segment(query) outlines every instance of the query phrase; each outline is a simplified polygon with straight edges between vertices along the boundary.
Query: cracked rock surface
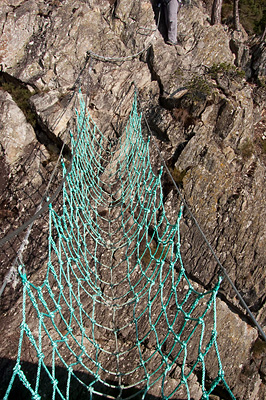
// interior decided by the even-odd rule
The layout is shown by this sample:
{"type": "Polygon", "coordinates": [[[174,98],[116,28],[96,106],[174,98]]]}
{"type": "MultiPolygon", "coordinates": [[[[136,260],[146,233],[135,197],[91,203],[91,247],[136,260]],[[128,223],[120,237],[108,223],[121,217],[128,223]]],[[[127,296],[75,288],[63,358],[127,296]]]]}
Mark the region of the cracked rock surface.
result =
{"type": "MultiPolygon", "coordinates": [[[[7,75],[1,80],[0,99],[0,164],[2,172],[0,183],[0,200],[1,238],[17,227],[35,212],[36,206],[41,199],[55,163],[61,141],[69,142],[68,131],[72,127],[75,102],[74,90],[80,87],[83,94],[88,94],[87,104],[92,117],[103,132],[108,132],[111,126],[119,133],[132,104],[133,82],[137,85],[143,108],[154,137],[185,199],[224,267],[265,331],[266,327],[266,300],[265,289],[266,191],[265,178],[266,98],[265,89],[247,81],[245,77],[235,66],[236,55],[232,51],[232,33],[224,26],[210,26],[207,12],[201,1],[195,1],[192,7],[183,7],[178,16],[178,36],[180,44],[176,48],[167,46],[163,40],[164,30],[162,17],[157,30],[155,17],[158,13],[149,0],[110,1],[104,0],[18,0],[4,1],[0,11],[0,57],[1,71],[7,75]],[[37,127],[30,123],[12,96],[10,85],[18,81],[33,92],[28,104],[37,122],[37,127]],[[119,58],[115,62],[108,57],[119,58]]],[[[237,399],[265,400],[266,393],[265,346],[240,304],[229,284],[224,280],[217,306],[218,341],[221,358],[228,382],[237,399]]],[[[189,278],[203,289],[211,287],[217,276],[217,266],[211,259],[209,250],[202,241],[194,224],[185,214],[182,226],[182,256],[189,278]]],[[[0,326],[2,363],[0,370],[8,370],[6,359],[16,360],[21,289],[19,284],[15,287],[8,285],[4,293],[0,326]]],[[[34,257],[40,257],[38,265],[30,271],[33,275],[46,262],[42,240],[47,232],[47,224],[33,231],[32,239],[37,236],[41,239],[29,248],[25,260],[30,264],[34,257]]],[[[256,49],[250,62],[260,79],[265,75],[265,47],[262,43],[256,49]]],[[[164,173],[163,187],[165,202],[171,215],[176,216],[174,186],[164,173]]],[[[5,244],[0,273],[3,280],[20,244],[15,242],[12,250],[5,244]]],[[[191,380],[193,399],[201,397],[200,379],[192,373],[191,380]]],[[[178,364],[168,383],[174,386],[180,373],[178,364]]],[[[154,165],[160,165],[160,158],[155,151],[150,155],[154,165]]],[[[155,386],[151,395],[160,397],[159,389],[155,386]]],[[[212,374],[211,358],[207,367],[210,378],[212,374]]],[[[223,394],[217,392],[216,399],[224,399],[223,394]]]]}

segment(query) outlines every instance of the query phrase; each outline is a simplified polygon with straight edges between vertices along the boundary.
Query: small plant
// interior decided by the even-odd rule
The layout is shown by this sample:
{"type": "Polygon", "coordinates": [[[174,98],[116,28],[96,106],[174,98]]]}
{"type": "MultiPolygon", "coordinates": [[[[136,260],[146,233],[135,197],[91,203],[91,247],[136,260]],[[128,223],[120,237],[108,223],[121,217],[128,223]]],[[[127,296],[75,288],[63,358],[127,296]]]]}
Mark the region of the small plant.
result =
{"type": "Polygon", "coordinates": [[[264,154],[266,154],[266,140],[262,140],[261,143],[261,147],[264,154]]]}
{"type": "Polygon", "coordinates": [[[258,138],[256,142],[260,148],[263,154],[265,155],[266,153],[266,136],[262,135],[264,136],[262,138],[258,138]]]}
{"type": "Polygon", "coordinates": [[[265,88],[266,88],[266,77],[262,76],[261,75],[258,79],[258,83],[260,87],[265,88]]]}
{"type": "Polygon", "coordinates": [[[148,265],[153,262],[160,261],[166,258],[168,253],[170,249],[170,244],[166,246],[161,245],[160,243],[159,246],[154,242],[156,241],[152,241],[149,247],[146,247],[140,257],[141,257],[141,261],[146,265],[148,265]]]}
{"type": "Polygon", "coordinates": [[[244,71],[229,63],[220,63],[218,64],[213,64],[213,66],[209,69],[209,73],[212,78],[215,79],[217,78],[218,74],[223,74],[233,79],[239,78],[243,78],[245,77],[245,73],[244,71]]]}
{"type": "Polygon", "coordinates": [[[31,91],[26,87],[22,85],[16,84],[10,81],[6,81],[0,77],[0,84],[3,90],[9,93],[10,94],[17,105],[22,111],[24,114],[26,118],[28,123],[30,123],[33,127],[33,129],[36,125],[36,118],[30,107],[29,100],[31,96],[36,93],[29,92],[31,91]]]}
{"type": "Polygon", "coordinates": [[[212,87],[211,83],[201,76],[194,76],[192,80],[187,83],[188,94],[187,95],[191,100],[196,102],[198,101],[205,100],[207,96],[211,95],[212,91],[212,87]]]}
{"type": "Polygon", "coordinates": [[[176,77],[181,77],[185,74],[184,73],[181,67],[179,67],[173,72],[173,76],[176,77]]]}
{"type": "Polygon", "coordinates": [[[257,339],[252,348],[252,354],[254,359],[260,359],[266,355],[266,343],[263,341],[259,339],[257,339]]]}
{"type": "Polygon", "coordinates": [[[182,170],[182,171],[176,168],[170,168],[170,171],[173,178],[175,182],[178,186],[182,185],[183,183],[184,178],[187,172],[187,170],[182,170]]]}
{"type": "Polygon", "coordinates": [[[251,157],[254,152],[254,146],[253,142],[249,139],[247,139],[241,144],[240,149],[240,151],[243,158],[247,159],[251,157]]]}
{"type": "Polygon", "coordinates": [[[226,73],[230,71],[232,66],[228,63],[220,63],[218,64],[213,64],[211,68],[209,70],[209,74],[210,72],[211,76],[215,76],[219,73],[226,73]]]}

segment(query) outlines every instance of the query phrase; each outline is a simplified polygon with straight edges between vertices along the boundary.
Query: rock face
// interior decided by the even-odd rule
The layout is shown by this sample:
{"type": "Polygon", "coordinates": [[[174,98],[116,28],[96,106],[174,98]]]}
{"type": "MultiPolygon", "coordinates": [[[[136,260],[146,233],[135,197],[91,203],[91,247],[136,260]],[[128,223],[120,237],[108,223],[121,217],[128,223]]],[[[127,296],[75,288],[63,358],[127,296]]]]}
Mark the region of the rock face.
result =
{"type": "Polygon", "coordinates": [[[266,62],[266,47],[265,42],[258,44],[255,48],[253,52],[253,60],[252,67],[257,77],[264,78],[265,78],[266,74],[266,66],[265,68],[266,62]]]}
{"type": "MultiPolygon", "coordinates": [[[[1,4],[0,19],[0,65],[5,74],[0,93],[1,114],[0,163],[2,174],[0,184],[0,215],[3,225],[1,237],[17,227],[35,212],[55,164],[55,154],[62,141],[69,145],[68,135],[78,97],[77,88],[88,95],[87,102],[91,115],[106,135],[111,126],[118,134],[131,106],[135,83],[138,88],[143,108],[154,137],[175,179],[195,217],[229,275],[262,326],[266,330],[265,264],[266,216],[265,202],[266,102],[265,88],[248,82],[245,75],[236,66],[243,66],[249,78],[252,73],[262,81],[265,74],[265,44],[259,44],[251,57],[245,35],[233,33],[223,26],[211,26],[205,9],[200,1],[195,1],[191,7],[183,7],[178,16],[179,47],[170,47],[165,44],[162,13],[157,30],[155,17],[160,13],[148,0],[113,1],[101,0],[50,1],[14,0],[1,4]],[[39,126],[31,126],[10,95],[7,76],[16,78],[32,91],[29,105],[39,126]]],[[[266,394],[265,349],[230,286],[225,279],[218,304],[219,349],[229,384],[237,399],[263,400],[266,394]]],[[[182,226],[182,255],[189,278],[207,290],[216,279],[218,267],[205,243],[201,239],[194,221],[185,214],[182,226]]],[[[3,295],[5,315],[1,317],[2,333],[7,320],[11,331],[19,324],[8,313],[8,309],[20,295],[19,288],[14,289],[8,284],[3,295]]],[[[1,267],[1,275],[3,281],[10,266],[6,260],[13,260],[20,245],[19,241],[13,245],[15,251],[11,251],[7,243],[1,267]]],[[[174,200],[174,186],[165,173],[164,178],[165,201],[171,210],[174,200]]],[[[36,243],[36,247],[30,247],[24,257],[30,263],[34,255],[44,262],[43,248],[36,243]]],[[[193,375],[195,398],[201,393],[197,377],[193,375]]],[[[151,157],[155,166],[160,162],[155,150],[151,157]]],[[[17,354],[3,351],[3,357],[15,358],[17,354]]],[[[47,227],[40,226],[44,234],[47,227]]],[[[208,371],[211,377],[211,361],[208,371]]],[[[36,229],[31,238],[38,234],[36,229]]],[[[160,396],[155,389],[154,396],[160,396]]]]}
{"type": "Polygon", "coordinates": [[[24,114],[18,107],[11,97],[7,92],[1,91],[0,94],[0,104],[2,112],[0,117],[1,119],[0,121],[2,130],[1,141],[1,145],[5,158],[7,165],[12,168],[12,166],[18,162],[23,156],[25,151],[27,151],[27,147],[33,143],[35,139],[34,131],[31,125],[27,122],[24,114]]]}

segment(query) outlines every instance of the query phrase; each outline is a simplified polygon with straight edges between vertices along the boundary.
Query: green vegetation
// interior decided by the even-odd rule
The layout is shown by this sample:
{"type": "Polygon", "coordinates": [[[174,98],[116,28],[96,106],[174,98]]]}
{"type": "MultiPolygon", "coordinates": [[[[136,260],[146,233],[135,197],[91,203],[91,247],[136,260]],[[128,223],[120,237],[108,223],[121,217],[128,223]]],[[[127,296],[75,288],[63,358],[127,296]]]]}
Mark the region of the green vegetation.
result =
{"type": "Polygon", "coordinates": [[[180,67],[179,67],[173,72],[173,76],[178,77],[182,77],[184,74],[184,72],[182,68],[180,67]]]}
{"type": "Polygon", "coordinates": [[[266,140],[261,139],[261,148],[263,153],[266,154],[266,140]]]}
{"type": "Polygon", "coordinates": [[[180,170],[175,167],[176,168],[170,168],[170,171],[173,178],[175,182],[178,186],[183,184],[183,181],[185,176],[187,172],[187,170],[183,170],[183,171],[180,170]]]}
{"type": "Polygon", "coordinates": [[[205,100],[207,96],[211,95],[212,91],[212,84],[205,79],[205,78],[201,76],[195,75],[187,84],[186,86],[188,90],[188,92],[187,96],[194,102],[205,100]]]}
{"type": "Polygon", "coordinates": [[[266,139],[261,138],[257,138],[256,142],[260,149],[263,155],[266,155],[266,139]]]}
{"type": "Polygon", "coordinates": [[[150,247],[146,247],[140,256],[142,263],[147,266],[151,263],[153,262],[160,261],[165,258],[170,250],[170,243],[168,246],[164,246],[161,244],[157,245],[155,241],[150,242],[150,247]]]}
{"type": "Polygon", "coordinates": [[[215,79],[216,79],[218,74],[223,74],[227,75],[231,79],[241,78],[241,79],[245,77],[245,72],[242,70],[231,64],[227,63],[218,63],[220,64],[215,64],[209,69],[209,73],[212,78],[215,79]]]}
{"type": "Polygon", "coordinates": [[[36,93],[33,93],[25,86],[16,82],[8,81],[7,80],[3,75],[0,75],[0,88],[3,88],[2,89],[10,94],[17,105],[22,111],[24,114],[26,118],[28,123],[29,123],[35,128],[37,122],[36,121],[36,117],[34,113],[32,111],[30,107],[29,100],[31,96],[36,93]]]}
{"type": "MultiPolygon", "coordinates": [[[[245,29],[250,35],[255,33],[261,35],[265,29],[266,21],[266,0],[239,0],[239,7],[240,21],[245,29]]],[[[222,16],[223,20],[227,21],[232,19],[233,13],[233,0],[223,0],[222,16]]]]}
{"type": "Polygon", "coordinates": [[[259,339],[257,339],[254,344],[252,350],[253,357],[256,359],[259,359],[265,356],[266,354],[266,343],[263,341],[259,339]]]}
{"type": "Polygon", "coordinates": [[[240,151],[243,158],[246,159],[250,158],[254,152],[254,146],[253,142],[249,139],[247,139],[241,144],[240,149],[240,151]]]}
{"type": "Polygon", "coordinates": [[[260,76],[257,81],[258,85],[263,88],[266,88],[266,77],[262,76],[260,76]]]}

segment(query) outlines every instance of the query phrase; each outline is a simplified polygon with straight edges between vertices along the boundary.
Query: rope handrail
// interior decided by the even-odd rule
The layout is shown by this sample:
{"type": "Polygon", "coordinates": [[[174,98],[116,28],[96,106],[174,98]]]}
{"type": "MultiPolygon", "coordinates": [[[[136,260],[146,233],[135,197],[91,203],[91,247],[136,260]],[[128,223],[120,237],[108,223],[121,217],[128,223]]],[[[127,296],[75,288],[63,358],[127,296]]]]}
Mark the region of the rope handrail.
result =
{"type": "MultiPolygon", "coordinates": [[[[189,382],[198,368],[203,369],[198,387],[204,399],[208,400],[218,385],[223,385],[231,399],[236,400],[226,380],[217,344],[217,327],[216,300],[222,279],[220,275],[213,289],[199,291],[195,288],[187,276],[181,255],[181,241],[180,226],[184,206],[194,222],[217,263],[223,276],[228,280],[262,337],[266,340],[266,336],[225,270],[185,200],[162,156],[144,112],[138,113],[137,104],[142,112],[140,97],[135,84],[135,94],[128,124],[122,136],[115,141],[120,154],[110,150],[108,140],[99,132],[87,109],[87,95],[85,103],[80,95],[80,109],[77,118],[77,139],[71,136],[72,154],[68,168],[63,163],[63,178],[52,196],[41,203],[33,216],[15,231],[0,241],[0,246],[28,227],[21,249],[22,253],[33,223],[45,211],[49,209],[48,253],[44,280],[38,283],[28,277],[19,253],[16,260],[19,264],[18,270],[23,286],[22,319],[17,360],[4,397],[7,400],[16,381],[20,381],[35,400],[41,400],[41,390],[42,372],[48,377],[50,390],[48,397],[69,400],[79,384],[91,399],[94,394],[114,399],[123,398],[132,399],[136,393],[144,399],[149,390],[160,384],[161,399],[167,400],[181,392],[190,397],[189,382]],[[179,212],[174,222],[168,218],[162,194],[162,177],[163,167],[170,176],[179,197],[179,212]],[[27,374],[21,360],[25,342],[39,358],[35,381],[27,374]],[[154,175],[149,155],[150,139],[157,150],[163,165],[158,176],[154,175]],[[61,386],[57,378],[56,363],[65,367],[67,377],[61,386]],[[62,192],[63,207],[60,215],[54,210],[53,203],[62,192]],[[175,379],[175,388],[168,386],[168,378],[180,366],[180,377],[175,379]],[[195,360],[190,359],[191,338],[196,335],[195,360]],[[149,139],[144,141],[141,123],[142,115],[149,132],[149,139]],[[208,376],[206,357],[215,363],[215,372],[208,376]],[[100,208],[107,198],[106,214],[103,218],[100,208]],[[79,375],[80,370],[91,377],[88,381],[79,375]],[[32,306],[29,314],[27,304],[32,306]],[[133,388],[135,393],[126,393],[133,388]],[[101,173],[107,173],[102,180],[101,173]]],[[[103,57],[88,51],[86,60],[123,62],[142,53],[144,49],[134,55],[126,57],[103,57]]]]}
{"type": "Polygon", "coordinates": [[[137,391],[142,399],[154,388],[159,387],[162,399],[167,400],[185,392],[190,399],[190,379],[198,368],[202,369],[202,378],[199,387],[203,398],[208,399],[218,385],[223,385],[231,399],[235,398],[227,383],[217,345],[216,298],[221,282],[220,277],[212,289],[206,290],[195,288],[188,278],[182,260],[180,227],[183,211],[183,204],[180,198],[179,212],[174,221],[169,219],[164,203],[162,188],[162,168],[158,176],[154,174],[149,155],[149,140],[144,140],[142,133],[141,116],[137,110],[137,94],[135,94],[128,125],[116,143],[120,157],[109,151],[109,138],[99,145],[93,137],[97,131],[80,95],[80,116],[77,121],[77,140],[72,136],[72,148],[75,152],[70,172],[63,164],[62,208],[59,215],[50,202],[49,211],[48,252],[44,275],[30,280],[22,264],[18,269],[23,286],[22,319],[17,361],[4,396],[7,400],[18,382],[22,383],[34,399],[40,399],[43,373],[46,377],[45,391],[47,397],[68,400],[74,396],[78,384],[91,396],[95,394],[117,400],[118,396],[130,400],[137,391]],[[101,198],[94,196],[93,189],[98,186],[99,193],[103,183],[110,189],[116,184],[121,190],[120,198],[113,205],[112,190],[104,192],[109,194],[106,218],[101,218],[101,198]],[[38,366],[35,376],[30,376],[22,362],[25,342],[38,357],[38,366]],[[91,168],[79,161],[87,156],[101,159],[104,149],[111,162],[106,165],[104,182],[99,183],[98,178],[102,165],[96,162],[91,168]],[[168,385],[168,376],[177,366],[181,365],[180,376],[174,380],[175,386],[168,385]],[[207,374],[207,360],[211,357],[216,369],[209,385],[207,374]],[[64,367],[67,377],[63,382],[59,381],[56,370],[58,363],[64,367]],[[190,352],[192,335],[197,347],[194,362],[188,360],[195,354],[190,352]],[[78,123],[83,117],[87,120],[84,126],[78,123]],[[114,162],[117,173],[113,174],[113,167],[114,162]]]}
{"type": "Polygon", "coordinates": [[[157,18],[156,28],[152,29],[141,27],[141,29],[149,30],[153,33],[150,40],[148,42],[142,49],[135,53],[127,56],[119,57],[106,56],[95,53],[93,51],[89,50],[87,52],[88,55],[92,57],[101,61],[110,62],[125,62],[133,59],[138,57],[142,54],[149,49],[157,33],[160,22],[161,16],[161,7],[159,7],[158,20],[157,18]]]}
{"type": "MultiPolygon", "coordinates": [[[[146,51],[150,46],[154,38],[154,33],[153,35],[148,44],[141,50],[134,54],[123,57],[110,57],[97,54],[90,50],[86,52],[84,64],[77,77],[72,87],[73,93],[68,103],[69,105],[76,93],[76,88],[79,82],[81,76],[87,65],[89,59],[95,58],[101,61],[119,62],[123,62],[137,57],[146,51]]],[[[14,237],[18,235],[37,219],[43,212],[47,211],[50,201],[52,201],[56,198],[58,194],[56,196],[52,196],[46,204],[39,210],[35,213],[33,217],[28,220],[21,226],[12,232],[1,239],[0,240],[0,248],[7,242],[14,237]]],[[[61,115],[58,117],[53,126],[53,130],[57,126],[66,111],[68,105],[66,105],[62,111],[61,115]]],[[[55,169],[57,168],[58,162],[61,157],[65,143],[64,142],[57,160],[57,163],[55,169]]],[[[161,11],[159,11],[159,14],[156,29],[152,30],[155,33],[157,31],[160,21],[161,11]]],[[[45,196],[44,195],[41,201],[43,204],[45,196]]],[[[91,71],[91,65],[89,69],[91,71]]],[[[55,171],[51,174],[53,175],[55,171]]]]}
{"type": "Polygon", "coordinates": [[[178,195],[185,207],[203,239],[210,251],[219,267],[222,274],[226,279],[236,294],[242,306],[248,314],[251,320],[258,330],[262,337],[266,343],[266,335],[261,326],[251,311],[237,288],[229,276],[225,268],[220,261],[216,253],[207,238],[199,224],[196,218],[188,205],[170,171],[166,163],[156,142],[153,137],[152,130],[150,127],[145,114],[142,109],[140,99],[139,100],[139,104],[143,114],[144,120],[154,145],[169,176],[175,188],[178,195]]]}
{"type": "MultiPolygon", "coordinates": [[[[28,239],[35,221],[48,210],[49,204],[55,201],[60,192],[67,177],[71,170],[74,155],[78,145],[78,140],[76,147],[73,152],[68,169],[66,176],[64,177],[52,196],[50,197],[47,196],[52,182],[58,168],[60,161],[62,157],[64,148],[67,142],[64,140],[55,164],[44,193],[34,214],[34,215],[18,228],[8,234],[0,240],[0,248],[6,243],[27,229],[26,233],[19,248],[17,255],[12,265],[6,274],[2,283],[0,290],[0,300],[2,296],[7,284],[12,280],[16,282],[18,273],[17,270],[17,266],[23,264],[22,255],[28,243],[28,239]]],[[[90,57],[86,57],[83,66],[78,75],[73,86],[73,93],[67,104],[65,106],[60,116],[54,124],[54,129],[58,124],[65,113],[68,106],[71,102],[77,93],[76,88],[81,76],[87,65],[90,57]]],[[[91,62],[87,73],[89,74],[91,70],[91,62]]],[[[85,117],[81,123],[84,124],[85,122],[85,117]]],[[[87,103],[87,95],[86,97],[86,105],[87,103]]]]}

